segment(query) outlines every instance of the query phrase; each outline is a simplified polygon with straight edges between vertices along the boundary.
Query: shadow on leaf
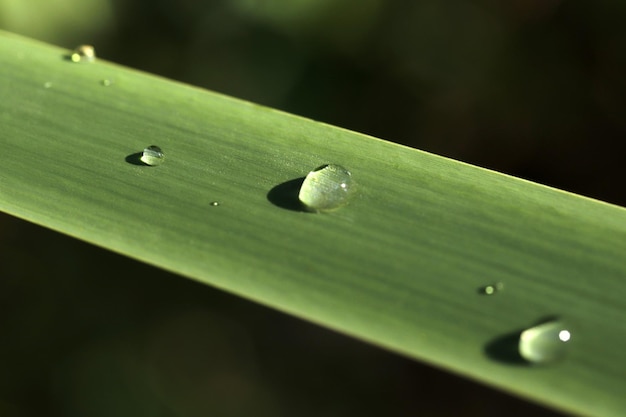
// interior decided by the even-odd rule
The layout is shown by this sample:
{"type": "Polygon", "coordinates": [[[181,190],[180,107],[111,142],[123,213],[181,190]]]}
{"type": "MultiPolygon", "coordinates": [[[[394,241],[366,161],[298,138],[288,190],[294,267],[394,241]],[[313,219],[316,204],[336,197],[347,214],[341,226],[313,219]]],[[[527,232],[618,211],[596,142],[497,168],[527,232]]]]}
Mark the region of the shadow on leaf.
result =
{"type": "Polygon", "coordinates": [[[281,208],[294,211],[306,212],[298,198],[299,191],[305,178],[305,177],[289,180],[274,187],[267,193],[267,199],[273,204],[281,208]]]}

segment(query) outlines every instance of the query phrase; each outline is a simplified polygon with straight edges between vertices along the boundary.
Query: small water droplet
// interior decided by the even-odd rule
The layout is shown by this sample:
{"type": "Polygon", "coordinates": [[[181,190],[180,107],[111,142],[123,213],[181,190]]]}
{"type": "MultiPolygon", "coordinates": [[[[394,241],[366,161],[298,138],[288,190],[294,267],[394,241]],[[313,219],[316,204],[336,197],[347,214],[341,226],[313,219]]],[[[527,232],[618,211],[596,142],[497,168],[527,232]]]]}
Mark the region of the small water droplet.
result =
{"type": "Polygon", "coordinates": [[[90,45],[81,45],[74,49],[74,50],[70,57],[72,61],[77,63],[80,62],[92,62],[95,60],[96,56],[94,47],[90,45]]]}
{"type": "Polygon", "coordinates": [[[329,164],[320,167],[308,174],[301,185],[298,196],[301,203],[310,211],[318,211],[331,210],[337,208],[346,203],[354,188],[351,173],[346,169],[341,166],[333,164],[329,164]]]}
{"type": "Polygon", "coordinates": [[[101,81],[101,85],[105,86],[106,87],[107,87],[113,84],[113,82],[109,79],[104,79],[102,80],[101,81]]]}
{"type": "Polygon", "coordinates": [[[527,361],[531,363],[542,364],[553,362],[563,357],[566,353],[567,345],[571,338],[571,334],[564,322],[560,320],[553,320],[537,325],[523,331],[520,335],[518,348],[520,356],[527,361]]]}
{"type": "Polygon", "coordinates": [[[165,158],[163,153],[160,147],[154,145],[150,145],[144,149],[140,158],[141,162],[147,165],[152,166],[156,166],[162,164],[165,158]]]}
{"type": "Polygon", "coordinates": [[[44,88],[48,89],[52,87],[53,86],[52,82],[45,82],[44,84],[44,88]]]}
{"type": "Polygon", "coordinates": [[[213,201],[209,204],[212,206],[218,206],[221,204],[217,201],[213,201]]]}
{"type": "Polygon", "coordinates": [[[480,288],[480,292],[485,295],[493,295],[503,290],[505,285],[501,282],[495,282],[497,283],[490,284],[480,288]]]}

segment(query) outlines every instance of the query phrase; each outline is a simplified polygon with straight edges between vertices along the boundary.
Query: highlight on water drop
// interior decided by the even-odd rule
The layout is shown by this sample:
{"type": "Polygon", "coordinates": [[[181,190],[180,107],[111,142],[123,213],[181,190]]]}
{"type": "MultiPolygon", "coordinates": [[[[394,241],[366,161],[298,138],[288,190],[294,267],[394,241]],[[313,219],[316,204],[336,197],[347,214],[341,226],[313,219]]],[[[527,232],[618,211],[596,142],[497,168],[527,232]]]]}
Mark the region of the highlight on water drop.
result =
{"type": "Polygon", "coordinates": [[[147,165],[152,166],[157,166],[163,163],[165,158],[164,154],[161,148],[155,145],[152,145],[145,148],[141,154],[140,161],[147,165]]]}
{"type": "Polygon", "coordinates": [[[348,200],[354,190],[354,185],[351,173],[345,168],[339,165],[333,164],[326,164],[310,172],[305,178],[299,190],[298,199],[308,211],[314,212],[332,210],[344,205],[348,200]]]}
{"type": "Polygon", "coordinates": [[[95,49],[92,45],[81,45],[76,47],[73,52],[70,56],[71,61],[77,63],[84,62],[89,63],[95,61],[96,58],[95,49]]]}
{"type": "Polygon", "coordinates": [[[546,322],[536,325],[525,330],[520,334],[518,348],[520,356],[529,363],[538,364],[545,364],[554,362],[564,357],[571,342],[572,334],[566,323],[558,319],[553,319],[546,322]]]}

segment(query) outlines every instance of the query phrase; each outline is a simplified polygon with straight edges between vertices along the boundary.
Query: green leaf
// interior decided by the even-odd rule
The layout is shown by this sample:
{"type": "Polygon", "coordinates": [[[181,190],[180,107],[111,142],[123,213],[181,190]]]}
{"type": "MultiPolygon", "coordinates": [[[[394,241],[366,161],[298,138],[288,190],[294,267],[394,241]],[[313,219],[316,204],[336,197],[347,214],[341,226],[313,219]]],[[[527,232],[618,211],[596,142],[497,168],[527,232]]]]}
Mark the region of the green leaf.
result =
{"type": "Polygon", "coordinates": [[[70,62],[67,51],[4,33],[0,37],[0,121],[0,210],[225,290],[406,355],[563,410],[595,416],[621,416],[626,408],[626,326],[623,317],[626,305],[626,210],[617,207],[167,80],[98,60],[91,64],[70,62]],[[311,213],[300,210],[295,198],[298,182],[311,170],[328,162],[348,167],[358,188],[348,204],[332,212],[311,213]],[[571,335],[564,360],[547,366],[530,366],[515,355],[518,332],[551,315],[567,321],[571,335]],[[162,147],[166,159],[162,165],[151,167],[137,164],[137,153],[150,144],[162,147]],[[505,287],[490,296],[481,293],[481,287],[500,281],[505,287]]]}

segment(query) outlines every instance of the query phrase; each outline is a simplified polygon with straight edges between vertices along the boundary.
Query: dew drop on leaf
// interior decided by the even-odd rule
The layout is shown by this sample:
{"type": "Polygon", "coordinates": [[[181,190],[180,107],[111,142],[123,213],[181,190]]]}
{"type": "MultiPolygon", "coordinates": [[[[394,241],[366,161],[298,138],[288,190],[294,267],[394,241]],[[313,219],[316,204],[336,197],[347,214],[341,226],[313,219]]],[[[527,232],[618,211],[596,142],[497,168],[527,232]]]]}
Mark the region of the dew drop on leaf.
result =
{"type": "Polygon", "coordinates": [[[484,294],[485,295],[493,295],[503,290],[505,285],[501,282],[497,282],[487,285],[486,285],[480,288],[480,293],[484,294]]]}
{"type": "Polygon", "coordinates": [[[519,353],[522,358],[531,363],[540,364],[550,363],[562,358],[566,352],[571,338],[571,334],[564,322],[560,320],[552,320],[524,330],[520,335],[519,342],[519,353]]]}
{"type": "Polygon", "coordinates": [[[93,46],[89,45],[81,45],[76,47],[70,57],[73,62],[77,63],[81,62],[85,62],[89,63],[94,61],[96,57],[95,50],[93,46]]]}
{"type": "Polygon", "coordinates": [[[150,145],[144,149],[140,158],[141,162],[147,165],[152,166],[156,166],[162,164],[164,161],[164,154],[160,147],[154,145],[150,145]]]}
{"type": "Polygon", "coordinates": [[[299,191],[298,198],[307,210],[316,212],[335,209],[341,206],[347,202],[354,189],[351,173],[346,169],[341,166],[334,164],[329,164],[320,167],[309,173],[304,180],[299,191]]]}

